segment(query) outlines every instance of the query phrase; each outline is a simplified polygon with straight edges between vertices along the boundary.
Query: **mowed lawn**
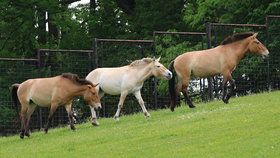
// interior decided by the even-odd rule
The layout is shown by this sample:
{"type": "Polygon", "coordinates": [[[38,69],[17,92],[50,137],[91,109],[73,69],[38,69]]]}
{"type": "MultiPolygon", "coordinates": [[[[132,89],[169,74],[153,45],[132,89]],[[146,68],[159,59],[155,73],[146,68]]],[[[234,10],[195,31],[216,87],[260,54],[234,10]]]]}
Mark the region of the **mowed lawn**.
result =
{"type": "Polygon", "coordinates": [[[54,129],[50,129],[49,133],[38,132],[32,133],[31,137],[21,140],[18,135],[9,137],[0,137],[0,157],[6,158],[19,157],[98,157],[185,157],[254,157],[280,157],[280,91],[265,93],[236,98],[231,99],[229,104],[223,104],[222,101],[216,101],[198,104],[196,109],[190,109],[184,105],[172,112],[168,109],[155,111],[151,111],[152,118],[145,119],[143,113],[121,117],[119,122],[115,122],[112,118],[104,119],[100,119],[100,127],[93,127],[89,122],[76,126],[78,131],[72,132],[69,127],[54,129]]]}

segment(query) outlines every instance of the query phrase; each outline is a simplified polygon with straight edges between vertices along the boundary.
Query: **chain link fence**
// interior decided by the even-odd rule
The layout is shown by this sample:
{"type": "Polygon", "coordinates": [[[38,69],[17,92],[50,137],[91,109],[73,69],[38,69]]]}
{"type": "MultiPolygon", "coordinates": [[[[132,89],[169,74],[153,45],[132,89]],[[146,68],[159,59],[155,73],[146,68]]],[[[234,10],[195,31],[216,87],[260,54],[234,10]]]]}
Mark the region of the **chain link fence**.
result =
{"type": "MultiPolygon", "coordinates": [[[[59,75],[66,72],[76,73],[83,78],[91,71],[98,67],[115,67],[127,65],[133,61],[146,57],[157,57],[161,56],[161,62],[167,67],[171,60],[180,54],[189,51],[207,49],[218,45],[225,38],[234,33],[252,31],[259,33],[258,38],[262,43],[266,45],[270,52],[270,57],[264,60],[260,57],[249,55],[244,58],[238,65],[233,74],[237,88],[236,94],[237,96],[260,92],[269,90],[280,89],[280,55],[279,51],[280,43],[279,29],[280,23],[280,16],[273,16],[271,15],[266,17],[266,25],[244,24],[231,24],[207,23],[206,28],[206,32],[169,32],[155,31],[153,40],[96,39],[93,41],[93,50],[83,50],[39,49],[36,53],[36,58],[32,59],[0,58],[0,135],[5,135],[19,132],[20,124],[17,109],[12,103],[9,88],[13,83],[20,83],[31,78],[49,77],[59,75]]],[[[146,106],[148,110],[161,108],[165,108],[169,103],[169,98],[167,89],[168,81],[151,78],[145,82],[141,92],[146,106]]],[[[189,89],[193,100],[197,102],[210,100],[221,96],[221,88],[222,76],[217,76],[212,79],[208,79],[192,78],[189,89]]],[[[99,113],[99,117],[112,117],[117,109],[117,105],[119,100],[119,96],[115,96],[105,95],[102,99],[102,109],[99,113]]],[[[44,126],[50,109],[38,107],[33,114],[30,124],[31,129],[40,129],[44,126]]],[[[73,108],[77,116],[77,120],[86,121],[90,116],[90,111],[88,106],[84,105],[81,98],[77,98],[73,103],[73,108]]],[[[123,106],[122,114],[128,114],[142,111],[133,95],[128,95],[123,106]]],[[[67,113],[62,106],[55,113],[52,125],[55,126],[64,125],[68,123],[67,113]]]]}
{"type": "Polygon", "coordinates": [[[268,69],[268,73],[269,79],[268,77],[269,89],[275,90],[273,89],[280,89],[280,50],[279,52],[280,44],[280,34],[279,30],[280,24],[280,16],[276,15],[270,15],[266,17],[267,33],[267,46],[270,52],[269,58],[268,69]]]}

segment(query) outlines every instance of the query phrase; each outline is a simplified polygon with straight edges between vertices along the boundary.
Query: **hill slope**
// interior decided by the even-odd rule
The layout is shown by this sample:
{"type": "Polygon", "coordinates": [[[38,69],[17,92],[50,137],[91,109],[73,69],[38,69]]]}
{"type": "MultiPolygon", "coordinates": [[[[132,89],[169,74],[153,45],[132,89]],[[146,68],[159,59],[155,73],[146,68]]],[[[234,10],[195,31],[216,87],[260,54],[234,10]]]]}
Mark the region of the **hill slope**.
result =
{"type": "Polygon", "coordinates": [[[276,92],[266,93],[231,99],[229,104],[224,104],[220,101],[200,104],[194,109],[190,109],[185,106],[176,109],[173,113],[169,109],[154,111],[151,112],[152,117],[146,120],[142,113],[121,117],[119,123],[111,119],[100,119],[100,127],[92,127],[90,123],[77,125],[77,131],[73,132],[68,128],[51,129],[47,135],[42,132],[33,133],[30,138],[22,140],[18,136],[6,137],[0,138],[0,157],[80,157],[182,157],[276,157],[280,155],[280,91],[276,92]]]}

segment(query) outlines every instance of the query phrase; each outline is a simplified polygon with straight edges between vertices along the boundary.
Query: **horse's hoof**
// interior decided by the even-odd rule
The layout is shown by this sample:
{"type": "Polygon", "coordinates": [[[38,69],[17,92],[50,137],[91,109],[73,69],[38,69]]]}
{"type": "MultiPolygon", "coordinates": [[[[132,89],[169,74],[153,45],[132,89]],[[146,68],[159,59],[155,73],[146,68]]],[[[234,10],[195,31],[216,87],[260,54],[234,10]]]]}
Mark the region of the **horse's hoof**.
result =
{"type": "Polygon", "coordinates": [[[195,108],[197,106],[192,105],[190,106],[188,107],[190,108],[195,108]]]}
{"type": "Polygon", "coordinates": [[[26,133],[25,132],[25,136],[30,137],[30,132],[26,133]]]}
{"type": "Polygon", "coordinates": [[[46,134],[48,133],[48,129],[46,127],[44,130],[45,135],[46,134]]]}
{"type": "Polygon", "coordinates": [[[226,104],[230,103],[228,101],[228,100],[223,99],[223,102],[226,104]]]}
{"type": "Polygon", "coordinates": [[[97,121],[93,121],[92,124],[94,126],[99,126],[99,123],[97,121]]]}
{"type": "Polygon", "coordinates": [[[113,119],[117,121],[119,121],[119,116],[114,116],[113,119]]]}
{"type": "Polygon", "coordinates": [[[147,117],[145,118],[150,117],[152,116],[147,112],[143,114],[147,117]]]}
{"type": "Polygon", "coordinates": [[[76,130],[75,126],[70,126],[71,130],[74,130],[72,131],[76,130]]]}
{"type": "Polygon", "coordinates": [[[99,126],[99,121],[98,123],[97,118],[93,118],[92,121],[92,125],[95,126],[99,126]]]}
{"type": "Polygon", "coordinates": [[[92,122],[92,125],[95,126],[99,126],[99,123],[95,122],[92,122]]]}
{"type": "Polygon", "coordinates": [[[24,134],[20,133],[20,138],[23,139],[24,138],[24,134]]]}
{"type": "Polygon", "coordinates": [[[174,112],[174,108],[171,107],[170,109],[173,113],[174,112]]]}

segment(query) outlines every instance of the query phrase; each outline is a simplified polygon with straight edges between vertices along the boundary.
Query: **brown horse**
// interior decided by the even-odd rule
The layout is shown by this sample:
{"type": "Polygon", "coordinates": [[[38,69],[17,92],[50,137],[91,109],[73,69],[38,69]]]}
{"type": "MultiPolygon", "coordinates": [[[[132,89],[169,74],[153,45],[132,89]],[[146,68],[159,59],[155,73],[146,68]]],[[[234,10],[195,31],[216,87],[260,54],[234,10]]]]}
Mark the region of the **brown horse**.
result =
{"type": "Polygon", "coordinates": [[[222,85],[223,93],[222,100],[227,103],[233,92],[235,85],[231,75],[235,68],[239,62],[245,55],[248,52],[264,57],[268,56],[269,52],[267,48],[256,38],[257,33],[247,32],[249,33],[238,33],[228,37],[218,46],[211,49],[189,52],[182,54],[177,57],[170,63],[169,68],[172,72],[175,70],[178,77],[177,87],[175,89],[175,78],[173,77],[169,82],[169,91],[171,99],[171,104],[170,107],[173,112],[176,105],[177,95],[181,91],[183,94],[186,102],[191,109],[195,107],[189,97],[187,90],[189,83],[191,74],[195,75],[194,76],[203,78],[210,77],[220,74],[223,76],[223,87],[222,85]],[[231,86],[231,90],[228,94],[226,91],[227,86],[227,82],[229,82],[231,86]]]}
{"type": "Polygon", "coordinates": [[[47,122],[45,128],[45,133],[48,133],[49,124],[52,118],[53,114],[59,106],[64,106],[68,114],[71,129],[75,130],[74,124],[74,120],[72,110],[72,103],[73,99],[77,96],[83,96],[86,103],[92,107],[97,108],[101,108],[100,98],[94,87],[96,86],[89,81],[84,79],[80,79],[76,74],[66,73],[55,77],[47,78],[29,79],[20,84],[13,84],[11,88],[12,97],[16,107],[19,100],[21,106],[21,110],[20,114],[21,118],[21,127],[20,138],[24,138],[24,135],[30,137],[29,128],[29,124],[30,118],[36,107],[38,105],[42,107],[50,107],[50,111],[47,122]]]}

